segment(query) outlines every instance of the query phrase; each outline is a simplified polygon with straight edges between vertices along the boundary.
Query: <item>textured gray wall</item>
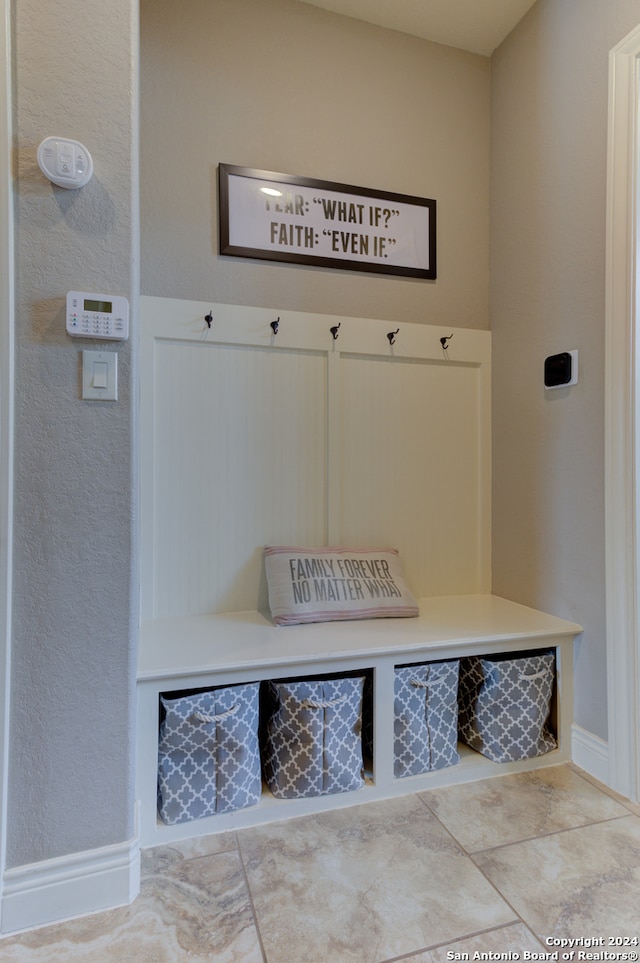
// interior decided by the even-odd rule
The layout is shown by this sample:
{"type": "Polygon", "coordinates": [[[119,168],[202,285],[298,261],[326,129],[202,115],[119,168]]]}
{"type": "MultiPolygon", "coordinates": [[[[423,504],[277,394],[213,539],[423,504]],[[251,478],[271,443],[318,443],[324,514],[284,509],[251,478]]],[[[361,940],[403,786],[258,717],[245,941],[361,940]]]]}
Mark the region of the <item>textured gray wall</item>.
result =
{"type": "Polygon", "coordinates": [[[137,5],[129,0],[61,0],[54,4],[23,0],[14,5],[15,137],[17,148],[17,222],[16,417],[13,635],[7,866],[13,866],[122,841],[133,836],[133,778],[135,643],[137,607],[137,554],[134,536],[135,476],[132,381],[135,341],[111,347],[119,354],[119,402],[110,404],[79,400],[79,351],[104,343],[71,341],[64,329],[64,296],[69,289],[119,293],[131,298],[135,333],[137,282],[137,225],[135,124],[137,37],[137,5]],[[95,178],[79,192],[53,187],[36,168],[36,149],[41,139],[54,133],[83,141],[94,156],[95,178]]]}
{"type": "Polygon", "coordinates": [[[604,359],[606,167],[608,94],[608,51],[640,22],[638,0],[540,0],[496,53],[492,61],[491,320],[493,335],[494,478],[493,525],[494,592],[581,622],[586,630],[575,651],[576,722],[602,739],[607,737],[604,521],[604,359]],[[543,365],[545,356],[570,349],[579,349],[580,383],[573,388],[544,392],[543,365]]]}

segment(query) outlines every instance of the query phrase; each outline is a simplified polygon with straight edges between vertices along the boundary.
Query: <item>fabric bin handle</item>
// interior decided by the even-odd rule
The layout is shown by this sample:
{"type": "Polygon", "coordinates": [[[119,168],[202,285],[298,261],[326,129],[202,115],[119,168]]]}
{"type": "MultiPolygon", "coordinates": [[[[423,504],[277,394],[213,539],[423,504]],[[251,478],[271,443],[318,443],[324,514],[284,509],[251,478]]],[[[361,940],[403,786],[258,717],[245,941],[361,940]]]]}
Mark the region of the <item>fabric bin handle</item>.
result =
{"type": "Polygon", "coordinates": [[[344,694],[334,699],[325,701],[315,700],[309,698],[302,701],[301,705],[306,708],[326,708],[333,707],[342,703],[346,700],[347,696],[344,694]]]}
{"type": "Polygon", "coordinates": [[[201,723],[213,723],[218,722],[228,717],[237,712],[240,707],[239,703],[229,709],[219,714],[213,716],[207,715],[197,710],[192,713],[191,719],[201,723]]]}
{"type": "Polygon", "coordinates": [[[435,685],[441,684],[447,681],[445,676],[435,677],[435,678],[431,680],[421,680],[414,678],[410,680],[410,685],[421,688],[428,688],[435,685]]]}
{"type": "Polygon", "coordinates": [[[521,678],[527,680],[533,680],[544,677],[548,674],[546,669],[538,672],[530,674],[523,672],[519,673],[521,678]]]}

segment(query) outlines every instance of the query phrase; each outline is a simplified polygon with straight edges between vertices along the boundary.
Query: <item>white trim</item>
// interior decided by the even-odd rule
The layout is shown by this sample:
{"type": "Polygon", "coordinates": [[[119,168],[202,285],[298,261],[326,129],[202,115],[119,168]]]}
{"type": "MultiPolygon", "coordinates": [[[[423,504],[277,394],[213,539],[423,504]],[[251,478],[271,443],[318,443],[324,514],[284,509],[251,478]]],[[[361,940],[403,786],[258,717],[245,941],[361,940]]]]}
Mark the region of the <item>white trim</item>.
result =
{"type": "Polygon", "coordinates": [[[605,484],[607,643],[607,666],[609,773],[608,784],[627,798],[638,801],[640,788],[640,750],[638,734],[640,684],[638,674],[638,617],[637,594],[638,551],[636,498],[638,494],[637,450],[636,382],[640,374],[636,356],[636,318],[635,269],[637,226],[638,104],[638,64],[640,56],[640,26],[610,52],[607,201],[605,421],[605,484]]]}
{"type": "Polygon", "coordinates": [[[135,838],[122,843],[22,866],[5,871],[3,882],[3,895],[0,933],[4,935],[130,904],[138,894],[140,881],[139,837],[137,832],[135,838]]]}
{"type": "Polygon", "coordinates": [[[607,742],[576,724],[572,728],[572,760],[576,765],[605,785],[609,785],[609,750],[607,742]]]}
{"type": "Polygon", "coordinates": [[[0,881],[3,873],[6,848],[6,825],[8,770],[8,735],[10,682],[11,572],[11,553],[13,417],[13,327],[14,305],[13,228],[11,166],[11,113],[10,0],[0,0],[0,72],[2,76],[0,98],[0,151],[3,161],[0,165],[0,604],[0,881]]]}

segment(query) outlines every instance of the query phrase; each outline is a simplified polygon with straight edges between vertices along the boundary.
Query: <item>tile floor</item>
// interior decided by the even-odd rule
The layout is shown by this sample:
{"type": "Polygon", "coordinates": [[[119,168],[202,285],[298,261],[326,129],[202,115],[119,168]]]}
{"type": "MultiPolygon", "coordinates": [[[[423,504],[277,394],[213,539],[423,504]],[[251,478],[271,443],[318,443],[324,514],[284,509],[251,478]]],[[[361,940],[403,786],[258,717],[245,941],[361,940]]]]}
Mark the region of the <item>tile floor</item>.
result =
{"type": "MultiPolygon", "coordinates": [[[[403,959],[421,963],[445,963],[452,960],[537,960],[558,951],[560,939],[584,940],[574,951],[573,963],[595,959],[585,954],[639,953],[640,945],[608,946],[608,939],[640,939],[640,807],[615,797],[571,764],[414,794],[146,851],[143,855],[141,895],[131,906],[0,940],[1,963],[90,961],[94,963],[172,963],[178,961],[217,963],[378,963],[403,959]]],[[[632,962],[633,958],[599,956],[595,960],[632,962]]]]}

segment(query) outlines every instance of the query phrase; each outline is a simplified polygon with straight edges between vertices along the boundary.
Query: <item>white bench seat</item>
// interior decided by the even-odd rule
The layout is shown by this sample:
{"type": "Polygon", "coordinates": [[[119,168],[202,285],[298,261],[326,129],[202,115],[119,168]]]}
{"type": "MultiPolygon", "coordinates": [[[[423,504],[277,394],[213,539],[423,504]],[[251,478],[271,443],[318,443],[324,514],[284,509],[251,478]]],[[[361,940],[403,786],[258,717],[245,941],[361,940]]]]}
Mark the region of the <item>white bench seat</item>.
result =
{"type": "Polygon", "coordinates": [[[141,808],[141,838],[144,846],[216,832],[451,783],[567,761],[570,757],[570,735],[573,712],[573,642],[582,626],[492,595],[467,595],[420,599],[419,618],[365,620],[276,627],[258,611],[150,620],[141,626],[138,679],[138,797],[141,808]],[[374,765],[362,791],[298,800],[274,800],[266,790],[258,806],[173,826],[162,825],[156,814],[156,782],[159,715],[159,693],[285,677],[306,677],[368,668],[374,672],[374,765]],[[393,686],[395,665],[412,662],[433,661],[467,655],[515,652],[543,648],[556,649],[556,689],[553,713],[559,748],[540,758],[497,766],[473,751],[463,751],[460,765],[398,780],[393,777],[393,686]]]}

